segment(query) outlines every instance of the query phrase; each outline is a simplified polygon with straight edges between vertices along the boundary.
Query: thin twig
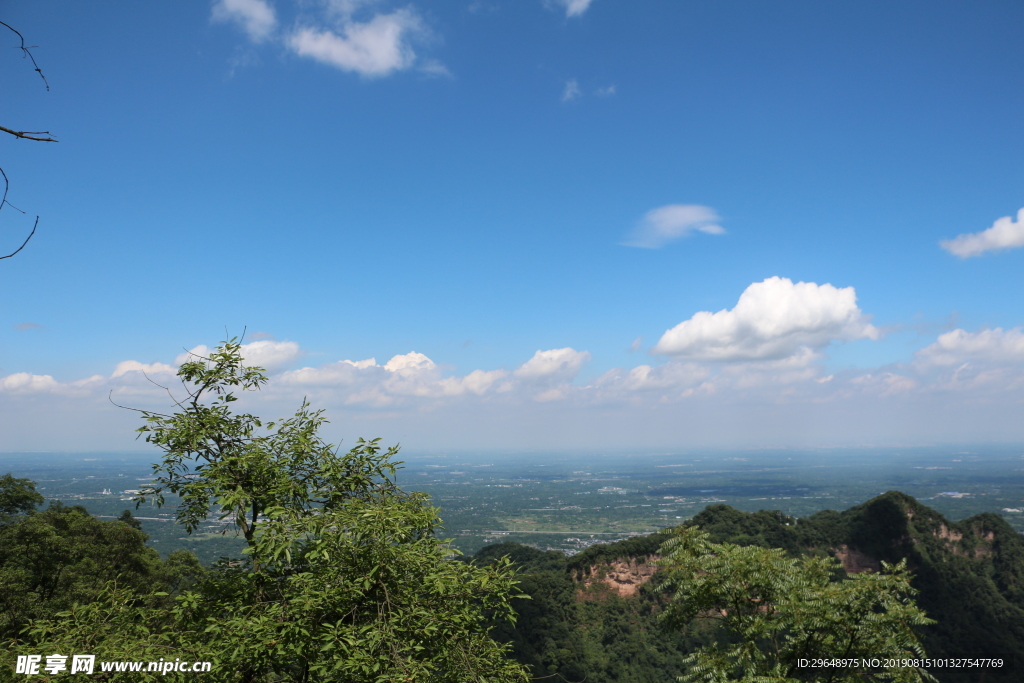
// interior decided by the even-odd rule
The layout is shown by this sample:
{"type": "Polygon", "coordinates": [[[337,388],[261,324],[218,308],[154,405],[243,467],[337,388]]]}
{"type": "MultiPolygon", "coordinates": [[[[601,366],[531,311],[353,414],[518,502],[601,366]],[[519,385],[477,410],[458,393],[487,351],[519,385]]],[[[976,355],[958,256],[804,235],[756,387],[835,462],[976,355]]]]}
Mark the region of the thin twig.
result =
{"type": "MultiPolygon", "coordinates": [[[[28,58],[32,63],[34,69],[40,76],[48,92],[50,87],[46,78],[31,52],[30,46],[27,46],[23,35],[7,23],[0,21],[0,25],[9,29],[19,38],[20,42],[18,49],[22,50],[23,56],[28,58]]],[[[0,131],[5,132],[19,138],[37,141],[50,142],[58,142],[49,131],[17,131],[0,125],[0,131]]],[[[0,260],[12,257],[21,251],[34,235],[38,225],[39,217],[37,216],[30,234],[18,249],[4,256],[0,256],[0,260]]],[[[6,200],[9,184],[6,175],[0,167],[0,175],[3,175],[4,185],[3,196],[0,200],[0,209],[9,204],[6,200]]],[[[22,210],[15,208],[18,212],[22,210]]]]}
{"type": "Polygon", "coordinates": [[[4,256],[0,256],[0,260],[12,257],[21,251],[27,244],[34,234],[38,225],[39,217],[37,216],[34,224],[32,230],[26,239],[19,248],[11,253],[4,256]]]}
{"type": "Polygon", "coordinates": [[[108,394],[108,400],[117,407],[133,411],[142,413],[146,415],[156,415],[170,419],[172,416],[147,410],[133,408],[116,403],[112,398],[113,389],[112,388],[108,394]]]}
{"type": "Polygon", "coordinates": [[[28,57],[31,61],[35,70],[40,76],[43,81],[47,91],[51,90],[46,78],[41,69],[36,62],[30,50],[31,48],[25,45],[25,40],[21,33],[9,25],[4,22],[0,21],[0,25],[1,25],[7,28],[17,35],[21,42],[20,46],[17,47],[23,51],[23,57],[28,57]]]}
{"type": "Polygon", "coordinates": [[[175,398],[173,394],[168,387],[161,385],[151,378],[148,375],[143,369],[142,371],[144,377],[151,383],[160,388],[164,389],[170,398],[172,402],[176,404],[179,408],[186,409],[184,405],[175,398]]]}

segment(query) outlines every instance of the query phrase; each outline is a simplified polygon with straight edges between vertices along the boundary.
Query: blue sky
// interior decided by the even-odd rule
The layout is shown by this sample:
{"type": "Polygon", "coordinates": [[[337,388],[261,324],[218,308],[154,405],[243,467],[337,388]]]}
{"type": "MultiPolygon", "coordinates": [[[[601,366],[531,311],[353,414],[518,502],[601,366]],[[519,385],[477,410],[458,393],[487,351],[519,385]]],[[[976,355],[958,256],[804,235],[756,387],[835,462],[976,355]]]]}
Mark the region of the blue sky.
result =
{"type": "Polygon", "coordinates": [[[214,2],[8,2],[0,19],[24,33],[52,88],[48,92],[6,34],[0,124],[18,130],[50,130],[59,144],[0,138],[0,163],[11,181],[8,206],[0,214],[0,252],[14,250],[39,214],[39,231],[23,252],[0,263],[0,415],[0,450],[133,449],[133,417],[110,406],[108,393],[145,408],[162,405],[141,371],[169,381],[182,352],[247,330],[251,360],[266,364],[273,380],[256,403],[261,412],[284,412],[305,394],[329,411],[334,438],[379,435],[415,448],[636,447],[828,445],[1024,440],[1024,247],[1024,42],[1024,6],[1016,2],[720,2],[561,0],[393,2],[389,0],[218,0],[214,2]]]}

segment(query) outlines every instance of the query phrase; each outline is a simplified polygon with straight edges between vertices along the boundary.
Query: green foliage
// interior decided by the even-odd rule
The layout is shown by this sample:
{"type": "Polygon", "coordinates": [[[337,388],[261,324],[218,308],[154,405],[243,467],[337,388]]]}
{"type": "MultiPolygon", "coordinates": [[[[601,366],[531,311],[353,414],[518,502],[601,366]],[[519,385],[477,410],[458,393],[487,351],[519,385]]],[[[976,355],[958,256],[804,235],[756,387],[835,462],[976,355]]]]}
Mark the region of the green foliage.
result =
{"type": "Polygon", "coordinates": [[[11,522],[15,516],[29,513],[45,501],[43,496],[36,491],[34,482],[27,479],[14,478],[10,472],[0,477],[0,525],[11,522]]]}
{"type": "MultiPolygon", "coordinates": [[[[779,547],[796,547],[793,557],[803,554],[825,555],[844,546],[872,564],[905,562],[913,573],[912,586],[919,591],[916,604],[938,623],[919,630],[922,645],[932,658],[992,656],[1007,661],[1003,669],[989,669],[985,674],[987,683],[1017,682],[1024,657],[1024,539],[1003,518],[987,512],[955,523],[899,491],[891,491],[843,512],[825,510],[795,521],[782,515],[772,522],[772,512],[744,513],[725,505],[710,506],[686,525],[698,523],[713,541],[742,544],[755,535],[759,546],[774,538],[779,547]]],[[[944,683],[975,683],[977,671],[945,668],[931,671],[944,683]]]]}
{"type": "MultiPolygon", "coordinates": [[[[914,627],[932,623],[911,599],[915,593],[905,563],[883,566],[883,573],[862,573],[849,580],[833,581],[838,566],[834,561],[815,557],[788,559],[782,550],[711,542],[707,533],[696,527],[681,527],[674,538],[663,545],[664,558],[660,562],[667,572],[666,587],[675,592],[664,617],[667,626],[683,627],[698,619],[719,622],[729,635],[724,641],[698,649],[687,658],[690,668],[683,681],[715,683],[730,681],[760,683],[817,680],[824,672],[798,666],[801,659],[838,658],[850,660],[924,657],[914,627]]],[[[916,681],[933,680],[923,669],[895,667],[876,673],[858,664],[825,672],[835,682],[871,680],[916,681]]]]}
{"type": "MultiPolygon", "coordinates": [[[[1024,661],[1024,597],[1018,587],[1024,584],[1024,539],[998,516],[986,513],[954,523],[902,493],[891,492],[842,513],[847,522],[849,543],[880,559],[905,558],[915,573],[914,584],[920,591],[919,605],[939,622],[924,632],[923,641],[931,656],[956,656],[988,654],[1015,663],[1003,669],[986,672],[986,681],[1019,681],[1019,668],[1024,661]]],[[[978,679],[975,672],[954,670],[941,672],[942,681],[952,683],[972,683],[978,679]]]]}
{"type": "Polygon", "coordinates": [[[126,509],[122,513],[118,518],[118,520],[138,530],[142,529],[142,522],[135,518],[131,511],[126,509]]]}
{"type": "MultiPolygon", "coordinates": [[[[34,618],[48,618],[74,604],[92,601],[103,592],[106,583],[112,581],[139,591],[167,589],[165,569],[156,551],[145,547],[146,534],[119,521],[105,522],[92,517],[80,506],[68,507],[56,502],[43,512],[32,514],[0,529],[0,639],[12,638],[27,621],[34,618]]],[[[180,565],[187,565],[194,560],[188,552],[175,560],[180,565]]]]}
{"type": "Polygon", "coordinates": [[[516,623],[499,625],[494,632],[496,639],[512,644],[515,660],[529,666],[533,678],[586,683],[661,683],[682,674],[684,655],[698,645],[709,641],[706,634],[670,633],[660,629],[657,617],[665,602],[664,593],[652,582],[644,585],[631,597],[623,598],[599,581],[587,589],[582,581],[585,576],[592,579],[591,569],[616,560],[645,562],[668,536],[657,534],[593,547],[568,559],[560,552],[542,551],[511,542],[484,547],[472,560],[483,565],[503,556],[513,560],[519,569],[520,589],[530,599],[518,598],[512,604],[518,615],[516,623]]]}
{"type": "Polygon", "coordinates": [[[708,531],[710,540],[717,542],[727,541],[742,546],[756,545],[764,547],[780,548],[793,556],[801,554],[801,544],[796,528],[796,520],[778,511],[763,510],[753,513],[745,513],[723,504],[710,505],[686,523],[687,526],[697,526],[708,531]]]}
{"type": "Polygon", "coordinates": [[[163,450],[163,461],[154,465],[155,483],[143,489],[137,499],[137,506],[151,499],[161,506],[168,491],[181,497],[176,519],[190,533],[203,523],[216,505],[222,519],[233,520],[250,546],[254,545],[258,526],[272,509],[287,509],[307,514],[321,507],[329,509],[352,498],[367,498],[381,492],[398,493],[392,481],[396,468],[391,459],[399,449],[393,446],[384,457],[378,457],[376,443],[339,457],[335,447],[321,440],[316,434],[326,421],[322,411],[313,411],[305,401],[291,418],[265,424],[259,417],[246,413],[234,414],[231,404],[237,400],[232,389],[257,390],[267,381],[260,368],[244,366],[238,341],[228,340],[207,358],[195,358],[181,365],[178,374],[187,392],[187,399],[176,403],[180,411],[171,415],[142,411],[146,424],[138,430],[148,442],[163,450]]]}
{"type": "MultiPolygon", "coordinates": [[[[292,418],[265,424],[253,415],[232,413],[233,388],[257,389],[266,381],[260,369],[243,366],[239,344],[232,339],[205,358],[183,364],[178,372],[189,393],[172,416],[144,411],[146,440],[163,450],[163,460],[155,466],[156,482],[140,496],[163,504],[166,491],[181,496],[177,519],[191,532],[217,511],[237,524],[247,541],[244,561],[225,561],[202,573],[185,557],[170,556],[164,571],[169,585],[188,588],[175,598],[141,592],[121,583],[108,583],[93,602],[76,604],[49,620],[34,621],[26,632],[27,644],[45,652],[91,652],[100,660],[156,660],[162,657],[213,661],[213,669],[203,677],[213,682],[406,681],[524,681],[525,672],[487,632],[492,623],[515,617],[509,601],[517,594],[517,580],[506,559],[484,567],[454,560],[455,551],[433,535],[441,520],[422,494],[404,492],[395,484],[397,446],[384,452],[377,441],[361,441],[344,455],[316,435],[325,418],[304,403],[292,418]]],[[[134,673],[123,680],[156,680],[159,675],[134,673]]]]}

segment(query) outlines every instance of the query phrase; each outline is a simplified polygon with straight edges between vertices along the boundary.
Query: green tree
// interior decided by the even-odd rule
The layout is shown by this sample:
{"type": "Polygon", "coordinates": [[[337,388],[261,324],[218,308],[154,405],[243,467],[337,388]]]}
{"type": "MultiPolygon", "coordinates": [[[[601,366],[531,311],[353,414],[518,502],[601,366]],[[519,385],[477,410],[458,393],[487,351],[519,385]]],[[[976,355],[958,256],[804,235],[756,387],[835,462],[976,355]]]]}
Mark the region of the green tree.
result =
{"type": "Polygon", "coordinates": [[[89,602],[102,593],[108,581],[117,581],[121,586],[139,591],[165,589],[184,580],[195,559],[187,552],[177,558],[174,565],[164,567],[156,551],[145,546],[147,535],[119,521],[109,522],[98,520],[80,506],[66,506],[56,501],[45,511],[31,514],[13,523],[0,528],[0,639],[14,637],[29,619],[48,618],[78,602],[89,602]]]}
{"type": "Polygon", "coordinates": [[[0,524],[10,521],[12,517],[29,513],[34,510],[36,506],[44,502],[43,496],[36,491],[35,483],[27,479],[14,478],[10,472],[0,477],[0,524]]]}
{"type": "Polygon", "coordinates": [[[831,558],[807,557],[796,560],[787,558],[783,550],[710,542],[708,534],[697,527],[682,527],[662,548],[667,587],[674,595],[663,616],[667,627],[687,626],[696,619],[718,623],[721,635],[715,644],[698,649],[688,657],[689,670],[681,680],[691,683],[724,683],[731,680],[746,683],[786,683],[798,681],[825,681],[839,683],[888,680],[909,683],[934,679],[924,670],[913,667],[871,668],[863,660],[910,659],[925,657],[914,628],[933,623],[915,604],[905,561],[893,566],[884,562],[882,573],[861,573],[849,579],[837,580],[841,573],[838,563],[831,558]],[[818,659],[841,660],[845,665],[817,669],[803,664],[818,659]]]}
{"type": "MultiPolygon", "coordinates": [[[[403,492],[395,483],[397,447],[384,451],[377,441],[360,441],[346,454],[318,438],[324,415],[304,403],[292,418],[266,424],[254,415],[233,413],[234,389],[257,389],[267,381],[261,369],[245,367],[238,342],[230,340],[206,357],[184,363],[178,371],[189,395],[170,416],[144,411],[145,425],[140,431],[165,454],[155,468],[156,480],[139,498],[163,504],[178,496],[177,520],[192,532],[213,513],[234,522],[247,542],[244,561],[223,561],[166,608],[159,595],[142,596],[123,586],[110,584],[101,600],[64,611],[60,620],[38,621],[26,633],[30,642],[45,652],[80,651],[95,653],[100,660],[192,659],[213,661],[210,681],[375,681],[524,681],[525,669],[507,658],[507,647],[490,638],[489,627],[497,620],[514,618],[509,600],[518,596],[515,577],[507,559],[483,568],[455,560],[449,544],[434,537],[441,521],[424,494],[403,492]]],[[[132,673],[132,681],[148,679],[132,673]]]]}

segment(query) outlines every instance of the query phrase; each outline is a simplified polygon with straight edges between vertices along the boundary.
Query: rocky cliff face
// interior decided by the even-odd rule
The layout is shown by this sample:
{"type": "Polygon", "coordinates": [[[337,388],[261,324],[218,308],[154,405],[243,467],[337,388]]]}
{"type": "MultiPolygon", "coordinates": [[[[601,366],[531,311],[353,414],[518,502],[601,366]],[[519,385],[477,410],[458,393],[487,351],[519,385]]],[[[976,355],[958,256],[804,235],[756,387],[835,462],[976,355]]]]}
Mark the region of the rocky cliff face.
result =
{"type": "Polygon", "coordinates": [[[834,549],[834,554],[841,564],[844,570],[848,574],[854,574],[869,571],[877,572],[881,570],[881,565],[879,561],[860,551],[852,548],[845,544],[841,544],[838,548],[834,549]]]}
{"type": "Polygon", "coordinates": [[[661,559],[657,554],[639,558],[621,558],[602,565],[593,565],[576,577],[583,585],[582,594],[595,585],[602,584],[609,588],[621,597],[629,597],[634,595],[640,587],[651,579],[657,570],[656,560],[661,559]]]}

